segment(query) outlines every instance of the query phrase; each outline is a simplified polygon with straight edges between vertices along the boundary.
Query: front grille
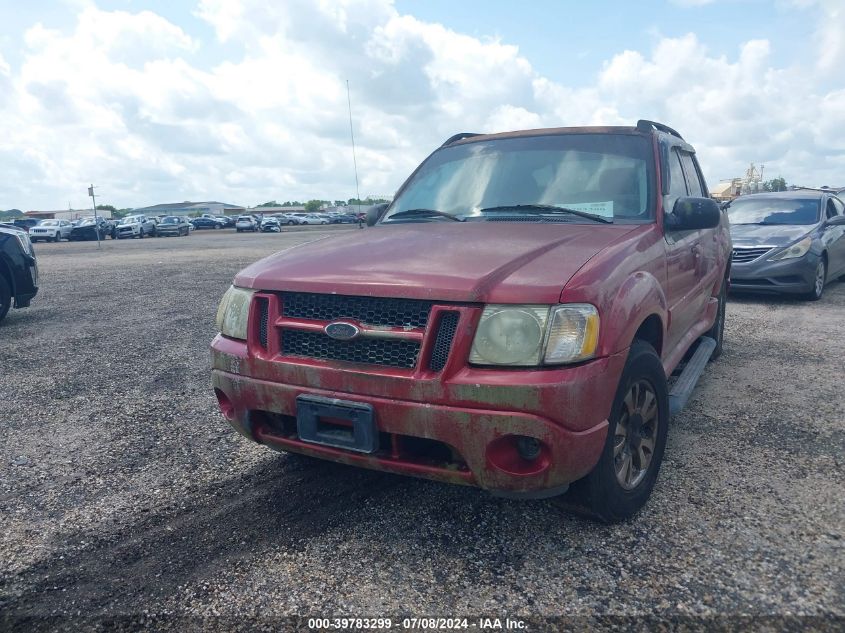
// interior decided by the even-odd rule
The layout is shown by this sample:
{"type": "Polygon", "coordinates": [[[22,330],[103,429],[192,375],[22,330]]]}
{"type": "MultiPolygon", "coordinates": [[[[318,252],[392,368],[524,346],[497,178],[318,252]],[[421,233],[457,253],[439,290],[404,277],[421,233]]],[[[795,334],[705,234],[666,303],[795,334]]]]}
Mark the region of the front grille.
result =
{"type": "Polygon", "coordinates": [[[419,352],[419,344],[413,341],[371,338],[360,338],[349,341],[344,341],[333,339],[322,333],[283,328],[281,332],[281,350],[283,355],[389,366],[405,368],[415,368],[419,352]]]}
{"type": "Polygon", "coordinates": [[[734,248],[732,255],[732,261],[735,263],[747,263],[755,260],[772,250],[773,247],[769,246],[759,247],[750,248],[740,247],[734,248]]]}
{"type": "Polygon", "coordinates": [[[267,349],[268,335],[268,300],[260,297],[257,301],[257,305],[259,312],[259,342],[264,349],[267,349]]]}
{"type": "Polygon", "coordinates": [[[445,367],[449,354],[460,316],[458,312],[451,311],[443,314],[440,320],[436,338],[429,364],[429,368],[433,371],[439,372],[445,367]]]}
{"type": "Polygon", "coordinates": [[[328,322],[339,319],[350,319],[369,325],[396,327],[425,328],[427,324],[432,302],[421,300],[365,297],[304,293],[282,293],[283,317],[307,319],[328,322]]]}
{"type": "Polygon", "coordinates": [[[746,286],[771,286],[776,285],[770,280],[765,278],[749,279],[736,278],[732,278],[731,281],[732,284],[746,286]]]}

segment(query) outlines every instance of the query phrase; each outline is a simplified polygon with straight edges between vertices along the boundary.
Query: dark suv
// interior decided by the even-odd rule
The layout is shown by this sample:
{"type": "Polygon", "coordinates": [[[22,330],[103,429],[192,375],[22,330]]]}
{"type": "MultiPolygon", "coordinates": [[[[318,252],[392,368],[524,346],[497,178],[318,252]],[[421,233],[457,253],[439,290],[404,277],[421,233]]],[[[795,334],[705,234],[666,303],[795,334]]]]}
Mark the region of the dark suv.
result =
{"type": "Polygon", "coordinates": [[[33,297],[38,293],[38,271],[34,249],[27,234],[13,225],[0,225],[0,322],[4,319],[12,305],[17,308],[28,307],[33,297]]]}

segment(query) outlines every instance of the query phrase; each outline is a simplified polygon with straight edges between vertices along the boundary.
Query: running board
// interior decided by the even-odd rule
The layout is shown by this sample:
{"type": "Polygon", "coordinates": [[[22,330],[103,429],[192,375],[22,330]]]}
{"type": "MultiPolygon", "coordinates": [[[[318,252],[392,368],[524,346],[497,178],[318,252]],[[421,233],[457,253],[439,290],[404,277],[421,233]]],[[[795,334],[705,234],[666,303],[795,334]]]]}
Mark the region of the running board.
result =
{"type": "Polygon", "coordinates": [[[687,403],[716,346],[716,341],[709,337],[701,337],[697,348],[673,386],[669,396],[669,408],[670,416],[673,416],[682,410],[687,403]]]}

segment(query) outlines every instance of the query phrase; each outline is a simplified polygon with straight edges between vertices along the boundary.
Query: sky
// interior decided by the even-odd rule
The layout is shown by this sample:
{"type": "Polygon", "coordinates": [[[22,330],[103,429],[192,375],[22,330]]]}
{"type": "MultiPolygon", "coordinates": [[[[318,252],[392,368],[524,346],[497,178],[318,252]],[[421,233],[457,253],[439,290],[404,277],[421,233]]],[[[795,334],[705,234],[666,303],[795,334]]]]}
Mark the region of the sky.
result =
{"type": "Polygon", "coordinates": [[[633,125],[641,118],[661,121],[677,129],[696,149],[709,185],[743,175],[751,162],[764,166],[764,179],[782,176],[790,184],[845,186],[845,0],[652,0],[611,2],[466,0],[197,0],[192,2],[113,0],[0,0],[0,209],[49,210],[90,206],[87,185],[95,184],[99,203],[126,209],[168,202],[215,200],[248,206],[271,200],[346,199],[356,196],[347,94],[348,81],[361,197],[391,195],[422,160],[452,134],[577,125],[633,125]]]}

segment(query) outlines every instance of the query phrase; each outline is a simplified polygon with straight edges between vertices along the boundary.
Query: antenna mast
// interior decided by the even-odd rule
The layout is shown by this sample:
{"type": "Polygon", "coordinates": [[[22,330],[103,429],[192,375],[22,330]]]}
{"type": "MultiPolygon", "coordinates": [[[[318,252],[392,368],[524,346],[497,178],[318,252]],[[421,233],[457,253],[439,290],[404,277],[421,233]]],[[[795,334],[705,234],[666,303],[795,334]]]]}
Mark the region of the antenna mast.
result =
{"type": "Polygon", "coordinates": [[[352,145],[353,162],[356,186],[356,198],[358,202],[358,212],[360,215],[360,202],[361,204],[357,168],[357,163],[355,151],[354,135],[353,130],[351,107],[351,101],[349,85],[349,81],[347,78],[346,82],[348,103],[350,130],[350,134],[352,145]]]}

